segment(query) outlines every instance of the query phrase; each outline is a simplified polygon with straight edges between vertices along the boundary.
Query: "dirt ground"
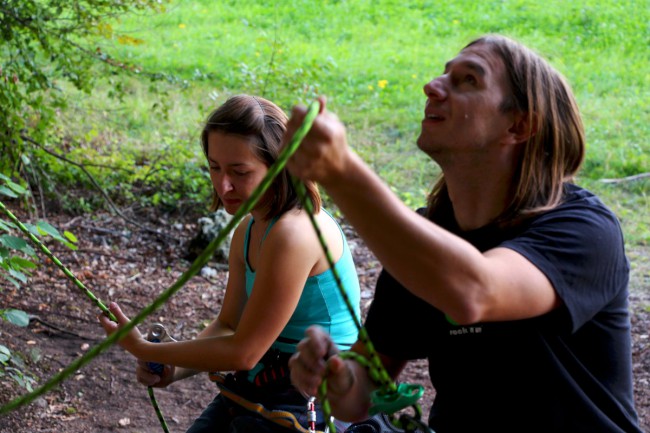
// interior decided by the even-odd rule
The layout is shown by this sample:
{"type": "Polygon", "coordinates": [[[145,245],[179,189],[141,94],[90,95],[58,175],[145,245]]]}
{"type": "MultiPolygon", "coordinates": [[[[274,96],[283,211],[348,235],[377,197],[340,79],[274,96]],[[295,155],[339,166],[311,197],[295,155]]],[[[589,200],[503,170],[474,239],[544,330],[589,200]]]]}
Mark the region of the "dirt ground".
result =
{"type": "MultiPolygon", "coordinates": [[[[108,215],[95,215],[87,217],[48,216],[48,221],[58,228],[71,231],[80,239],[78,251],[73,252],[60,245],[50,245],[53,252],[102,302],[117,301],[131,317],[173,283],[190,265],[184,258],[188,242],[196,231],[195,220],[171,221],[150,213],[146,218],[146,224],[165,235],[157,235],[126,224],[119,218],[108,215]]],[[[30,404],[0,417],[0,433],[32,433],[39,432],[80,433],[109,432],[132,433],[158,433],[163,431],[152,408],[146,389],[134,380],[134,359],[120,348],[113,346],[56,388],[30,404]]],[[[96,319],[98,308],[51,263],[39,268],[30,280],[29,287],[17,290],[1,281],[0,308],[18,308],[31,315],[30,325],[25,329],[0,321],[0,342],[16,353],[26,354],[25,369],[43,383],[104,338],[103,332],[96,319]]],[[[650,431],[650,247],[635,247],[628,251],[633,265],[630,302],[633,313],[633,348],[636,404],[643,430],[650,431]]],[[[143,330],[156,320],[164,323],[173,335],[182,339],[193,338],[204,323],[212,319],[220,307],[227,271],[218,269],[214,276],[196,276],[139,328],[143,330]]],[[[184,432],[216,392],[215,386],[203,374],[172,385],[167,389],[156,390],[155,395],[172,433],[184,432]]],[[[374,286],[380,267],[376,260],[351,229],[346,228],[362,285],[362,306],[365,313],[374,291],[374,286]]],[[[421,402],[425,419],[434,395],[429,383],[425,362],[411,364],[399,380],[426,385],[426,392],[421,402]]],[[[6,376],[0,378],[0,406],[26,392],[6,376]]]]}

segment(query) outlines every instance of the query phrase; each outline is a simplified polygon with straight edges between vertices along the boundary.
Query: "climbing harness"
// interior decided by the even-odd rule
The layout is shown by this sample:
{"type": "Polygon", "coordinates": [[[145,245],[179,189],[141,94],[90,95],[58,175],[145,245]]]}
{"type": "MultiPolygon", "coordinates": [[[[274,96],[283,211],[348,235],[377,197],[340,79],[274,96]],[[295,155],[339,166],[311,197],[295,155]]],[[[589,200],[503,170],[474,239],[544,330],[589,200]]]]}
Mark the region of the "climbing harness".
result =
{"type": "MultiPolygon", "coordinates": [[[[249,411],[257,414],[264,419],[288,429],[301,433],[327,433],[327,429],[323,432],[316,431],[316,415],[315,408],[311,409],[309,401],[306,407],[307,420],[311,420],[313,415],[314,424],[308,423],[307,429],[300,423],[295,414],[290,411],[281,409],[274,409],[267,404],[257,401],[259,396],[255,396],[255,385],[250,383],[246,380],[237,380],[234,374],[211,373],[210,378],[219,388],[220,394],[243,408],[249,411]]],[[[295,390],[292,391],[302,400],[302,395],[295,390]]]]}

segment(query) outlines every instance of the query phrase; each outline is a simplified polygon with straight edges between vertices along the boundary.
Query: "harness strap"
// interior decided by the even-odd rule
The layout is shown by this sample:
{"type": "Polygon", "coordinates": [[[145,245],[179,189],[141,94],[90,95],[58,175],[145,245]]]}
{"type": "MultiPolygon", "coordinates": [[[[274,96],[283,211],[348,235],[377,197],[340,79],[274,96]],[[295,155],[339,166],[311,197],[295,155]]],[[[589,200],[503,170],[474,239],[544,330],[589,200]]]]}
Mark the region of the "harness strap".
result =
{"type": "Polygon", "coordinates": [[[212,372],[209,375],[210,380],[216,383],[221,393],[226,397],[244,408],[261,416],[266,419],[283,427],[302,433],[324,433],[326,432],[307,429],[302,426],[293,413],[287,411],[268,409],[263,404],[251,401],[235,392],[226,385],[226,376],[220,373],[212,372]]]}

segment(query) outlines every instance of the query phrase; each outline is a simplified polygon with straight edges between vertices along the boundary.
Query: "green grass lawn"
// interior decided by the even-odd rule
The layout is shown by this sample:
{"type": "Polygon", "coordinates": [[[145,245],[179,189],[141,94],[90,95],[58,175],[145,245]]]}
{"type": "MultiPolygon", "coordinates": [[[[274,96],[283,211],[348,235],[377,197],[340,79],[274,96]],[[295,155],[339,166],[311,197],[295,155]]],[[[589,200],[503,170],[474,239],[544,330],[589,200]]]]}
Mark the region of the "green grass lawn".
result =
{"type": "Polygon", "coordinates": [[[121,144],[151,157],[162,148],[171,151],[177,146],[194,150],[186,152],[199,158],[198,129],[205,115],[232,93],[254,93],[272,99],[288,111],[295,103],[306,103],[322,93],[328,97],[329,107],[348,125],[351,145],[381,175],[410,206],[421,206],[436,170],[414,146],[425,100],[421,86],[441,72],[444,64],[470,40],[485,33],[500,33],[516,38],[542,54],[567,77],[575,91],[584,116],[588,141],[588,154],[580,181],[598,193],[622,218],[629,242],[650,244],[650,181],[606,185],[599,181],[650,171],[650,24],[650,1],[587,0],[567,2],[562,0],[532,1],[369,1],[235,1],[184,1],[168,2],[165,13],[132,16],[112,24],[115,38],[101,41],[104,51],[142,67],[145,71],[169,73],[180,79],[176,83],[129,81],[123,105],[106,98],[109,87],[83,98],[71,108],[69,126],[79,135],[118,136],[121,144]],[[84,112],[88,120],[77,126],[73,120],[84,112]]]}

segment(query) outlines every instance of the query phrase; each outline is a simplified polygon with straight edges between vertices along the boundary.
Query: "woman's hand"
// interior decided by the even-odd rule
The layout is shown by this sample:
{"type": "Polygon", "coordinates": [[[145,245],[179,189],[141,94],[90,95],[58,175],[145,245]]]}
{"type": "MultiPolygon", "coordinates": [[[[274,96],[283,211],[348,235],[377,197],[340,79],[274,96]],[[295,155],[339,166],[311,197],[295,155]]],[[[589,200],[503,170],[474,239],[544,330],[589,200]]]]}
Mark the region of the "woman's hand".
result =
{"type": "MultiPolygon", "coordinates": [[[[335,114],[328,112],[325,108],[325,98],[319,98],[320,112],[314,121],[312,127],[297,150],[288,162],[287,166],[292,174],[302,179],[309,179],[325,185],[328,181],[335,180],[341,173],[345,172],[349,158],[352,153],[347,144],[346,131],[344,126],[335,114]]],[[[307,111],[306,107],[296,106],[292,111],[283,140],[284,144],[288,143],[295,132],[303,122],[307,111]]]]}
{"type": "Polygon", "coordinates": [[[161,375],[153,372],[148,368],[148,363],[138,359],[136,369],[136,375],[138,382],[146,386],[164,388],[174,381],[175,366],[171,365],[164,365],[163,370],[161,375]]]}
{"type": "MultiPolygon", "coordinates": [[[[112,321],[104,315],[98,316],[99,320],[107,335],[111,335],[128,324],[130,320],[127,317],[116,303],[112,302],[108,307],[110,311],[117,318],[117,323],[112,321]]],[[[118,344],[136,357],[140,357],[141,349],[147,344],[149,344],[143,337],[136,327],[135,327],[119,340],[118,344]]]]}
{"type": "Polygon", "coordinates": [[[292,384],[306,395],[314,396],[318,394],[318,388],[325,377],[327,380],[328,394],[339,395],[345,395],[350,389],[354,382],[354,376],[347,363],[337,355],[338,350],[327,333],[317,326],[312,326],[306,330],[306,337],[298,344],[296,353],[290,358],[289,363],[292,384]]]}

